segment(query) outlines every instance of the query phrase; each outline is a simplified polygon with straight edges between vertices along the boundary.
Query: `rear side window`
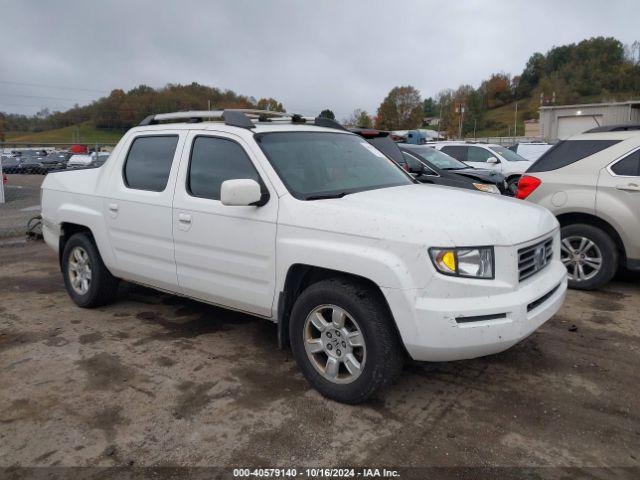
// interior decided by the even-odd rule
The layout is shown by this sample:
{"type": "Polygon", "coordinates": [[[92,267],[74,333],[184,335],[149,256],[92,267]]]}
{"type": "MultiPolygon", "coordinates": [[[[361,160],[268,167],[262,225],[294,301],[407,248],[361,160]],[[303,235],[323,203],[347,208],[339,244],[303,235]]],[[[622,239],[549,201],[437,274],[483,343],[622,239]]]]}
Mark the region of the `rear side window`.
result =
{"type": "Polygon", "coordinates": [[[441,151],[453,157],[460,161],[467,161],[467,151],[468,147],[464,146],[444,146],[441,151]]]}
{"type": "Polygon", "coordinates": [[[560,142],[543,154],[528,170],[528,172],[542,172],[555,170],[569,165],[619,143],[619,140],[568,140],[560,142]]]}
{"type": "Polygon", "coordinates": [[[640,176],[640,150],[637,150],[614,164],[611,169],[616,175],[625,176],[640,176]]]}
{"type": "Polygon", "coordinates": [[[166,136],[155,136],[137,137],[133,142],[129,150],[124,167],[124,179],[126,186],[132,189],[160,192],[166,188],[178,140],[178,135],[168,135],[166,136]]]}
{"type": "Polygon", "coordinates": [[[241,146],[233,141],[220,138],[201,136],[194,139],[187,181],[187,190],[192,196],[215,200],[220,200],[221,185],[224,181],[234,179],[252,179],[261,184],[261,180],[251,161],[241,146]]]}

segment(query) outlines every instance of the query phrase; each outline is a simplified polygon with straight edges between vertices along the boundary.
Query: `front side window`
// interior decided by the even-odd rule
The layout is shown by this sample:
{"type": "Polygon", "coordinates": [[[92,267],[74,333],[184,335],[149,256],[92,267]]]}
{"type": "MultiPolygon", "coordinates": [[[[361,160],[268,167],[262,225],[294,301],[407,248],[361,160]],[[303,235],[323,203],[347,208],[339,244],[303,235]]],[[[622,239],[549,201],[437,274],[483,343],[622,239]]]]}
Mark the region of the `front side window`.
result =
{"type": "Polygon", "coordinates": [[[166,188],[178,140],[178,135],[157,135],[153,136],[136,137],[132,144],[126,157],[123,174],[126,187],[133,189],[160,192],[166,188]]]}
{"type": "Polygon", "coordinates": [[[494,153],[490,151],[480,147],[475,147],[471,146],[473,147],[468,147],[468,157],[467,161],[472,162],[486,162],[491,157],[495,157],[494,153]]]}
{"type": "Polygon", "coordinates": [[[399,167],[366,140],[356,135],[324,132],[270,132],[256,135],[256,140],[287,188],[295,198],[306,200],[337,197],[362,191],[404,185],[409,185],[414,183],[399,167]]]}
{"type": "Polygon", "coordinates": [[[623,176],[640,176],[640,150],[637,150],[614,164],[611,169],[616,175],[623,176]]]}
{"type": "Polygon", "coordinates": [[[238,179],[252,179],[261,184],[260,177],[244,149],[237,143],[231,140],[213,137],[200,136],[195,138],[192,149],[187,181],[187,190],[192,196],[220,201],[220,192],[222,183],[227,180],[238,179]]]}
{"type": "Polygon", "coordinates": [[[499,154],[501,157],[507,161],[527,161],[526,159],[513,151],[501,146],[491,146],[487,147],[494,152],[499,154]]]}
{"type": "Polygon", "coordinates": [[[595,154],[619,142],[619,140],[566,140],[558,143],[553,147],[545,152],[528,170],[528,172],[543,172],[555,170],[572,164],[582,159],[595,154]]]}
{"type": "Polygon", "coordinates": [[[464,146],[444,146],[441,151],[450,156],[462,162],[467,161],[467,151],[468,147],[464,146]]]}

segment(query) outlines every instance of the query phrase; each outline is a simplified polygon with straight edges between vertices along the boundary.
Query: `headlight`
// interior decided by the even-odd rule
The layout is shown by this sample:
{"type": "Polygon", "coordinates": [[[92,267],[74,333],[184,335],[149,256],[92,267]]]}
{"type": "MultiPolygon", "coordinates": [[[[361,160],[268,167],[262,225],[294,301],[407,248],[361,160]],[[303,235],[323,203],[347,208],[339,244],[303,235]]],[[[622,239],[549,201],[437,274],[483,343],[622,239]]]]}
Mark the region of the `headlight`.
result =
{"type": "Polygon", "coordinates": [[[431,259],[434,265],[439,272],[444,274],[462,277],[490,279],[494,279],[494,252],[493,247],[460,247],[456,248],[430,248],[429,251],[431,259]]]}
{"type": "Polygon", "coordinates": [[[473,183],[474,187],[479,190],[487,193],[500,194],[500,190],[498,189],[496,185],[492,184],[477,183],[473,183]]]}

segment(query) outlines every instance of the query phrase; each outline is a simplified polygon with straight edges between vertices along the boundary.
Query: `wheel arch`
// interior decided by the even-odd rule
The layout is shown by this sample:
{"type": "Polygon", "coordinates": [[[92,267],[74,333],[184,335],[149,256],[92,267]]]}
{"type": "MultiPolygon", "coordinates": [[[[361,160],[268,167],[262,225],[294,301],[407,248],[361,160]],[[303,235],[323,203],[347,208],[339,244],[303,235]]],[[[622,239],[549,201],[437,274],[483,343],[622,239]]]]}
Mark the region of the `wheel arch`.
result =
{"type": "Polygon", "coordinates": [[[90,228],[85,225],[69,222],[62,222],[60,225],[59,248],[58,249],[59,255],[59,260],[61,261],[65,246],[69,239],[74,235],[78,233],[87,233],[93,237],[93,234],[90,228]]]}
{"type": "Polygon", "coordinates": [[[279,293],[277,311],[278,333],[278,339],[279,347],[284,349],[290,347],[289,328],[290,313],[297,298],[308,287],[320,281],[330,278],[342,277],[364,284],[379,294],[385,305],[388,313],[393,321],[393,326],[399,338],[401,338],[395,319],[387,301],[379,286],[373,281],[368,278],[353,273],[301,263],[297,263],[290,266],[287,272],[284,284],[283,290],[279,293]]]}
{"type": "Polygon", "coordinates": [[[626,251],[622,239],[615,228],[610,223],[595,215],[586,213],[573,212],[569,213],[564,213],[557,216],[558,221],[562,227],[575,224],[587,224],[601,229],[611,237],[614,242],[619,253],[619,260],[620,264],[626,264],[626,251]]]}

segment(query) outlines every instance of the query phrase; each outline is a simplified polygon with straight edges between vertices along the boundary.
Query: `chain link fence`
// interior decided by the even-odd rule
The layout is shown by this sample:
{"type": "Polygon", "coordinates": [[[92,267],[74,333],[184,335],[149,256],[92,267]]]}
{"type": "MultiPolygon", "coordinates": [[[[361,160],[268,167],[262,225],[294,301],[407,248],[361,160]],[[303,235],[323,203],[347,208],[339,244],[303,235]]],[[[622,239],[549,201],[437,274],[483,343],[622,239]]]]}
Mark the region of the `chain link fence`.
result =
{"type": "Polygon", "coordinates": [[[0,144],[0,245],[40,234],[40,188],[47,173],[89,168],[96,168],[104,164],[114,144],[73,145],[74,153],[71,144],[0,144]]]}

